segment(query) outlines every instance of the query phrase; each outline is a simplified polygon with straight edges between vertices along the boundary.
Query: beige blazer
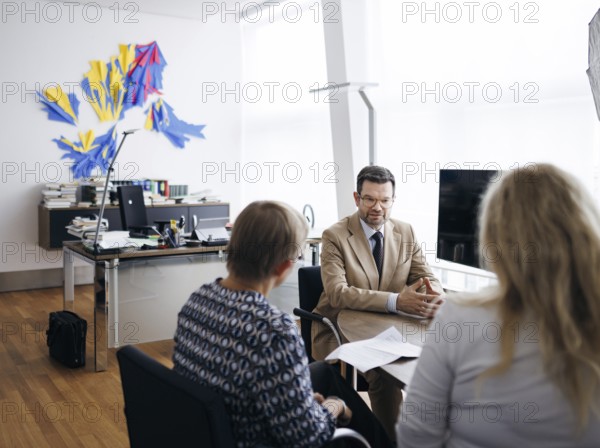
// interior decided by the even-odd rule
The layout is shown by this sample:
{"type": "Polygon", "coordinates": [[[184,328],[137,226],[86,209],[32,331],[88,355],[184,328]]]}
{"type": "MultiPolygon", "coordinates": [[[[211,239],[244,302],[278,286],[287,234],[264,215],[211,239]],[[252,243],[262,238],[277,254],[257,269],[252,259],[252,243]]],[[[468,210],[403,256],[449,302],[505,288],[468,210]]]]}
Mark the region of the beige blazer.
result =
{"type": "MultiPolygon", "coordinates": [[[[338,313],[343,309],[350,309],[380,312],[387,312],[387,301],[390,292],[400,293],[406,285],[412,284],[420,278],[428,277],[436,291],[443,293],[442,285],[434,276],[428,265],[410,224],[398,220],[390,219],[384,226],[384,262],[381,280],[368,241],[361,226],[359,217],[356,213],[343,219],[324,231],[322,238],[321,273],[324,285],[324,290],[314,311],[328,318],[336,323],[338,313]]],[[[335,338],[328,328],[319,323],[312,322],[312,353],[314,358],[318,360],[324,359],[337,345],[335,338]]]]}

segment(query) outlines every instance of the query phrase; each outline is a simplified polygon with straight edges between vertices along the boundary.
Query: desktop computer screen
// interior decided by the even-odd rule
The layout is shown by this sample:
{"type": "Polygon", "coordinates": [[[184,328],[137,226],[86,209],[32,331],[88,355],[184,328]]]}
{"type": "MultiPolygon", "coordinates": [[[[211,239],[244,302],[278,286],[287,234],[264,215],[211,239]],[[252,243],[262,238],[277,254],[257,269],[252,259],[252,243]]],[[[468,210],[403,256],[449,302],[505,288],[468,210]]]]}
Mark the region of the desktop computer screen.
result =
{"type": "Polygon", "coordinates": [[[481,200],[490,182],[499,181],[502,172],[493,170],[444,170],[440,170],[438,227],[437,244],[437,258],[477,268],[484,268],[481,264],[481,257],[482,249],[479,244],[477,219],[481,200]]]}
{"type": "Polygon", "coordinates": [[[147,215],[144,200],[142,187],[138,185],[133,185],[129,186],[119,186],[117,189],[122,226],[125,231],[131,228],[137,228],[144,227],[148,225],[147,215]]]}

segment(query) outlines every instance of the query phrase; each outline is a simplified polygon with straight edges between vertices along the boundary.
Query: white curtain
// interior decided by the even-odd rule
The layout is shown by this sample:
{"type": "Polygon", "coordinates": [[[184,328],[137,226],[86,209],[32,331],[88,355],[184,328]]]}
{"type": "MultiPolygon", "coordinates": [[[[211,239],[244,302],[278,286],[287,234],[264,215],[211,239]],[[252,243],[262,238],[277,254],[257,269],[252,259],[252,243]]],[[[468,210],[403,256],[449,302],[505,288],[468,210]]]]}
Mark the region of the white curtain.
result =
{"type": "Polygon", "coordinates": [[[335,193],[335,171],[331,141],[331,130],[328,105],[324,93],[310,93],[311,89],[323,87],[327,80],[321,5],[313,0],[308,2],[280,2],[279,6],[272,7],[270,15],[263,9],[261,20],[256,20],[257,15],[249,9],[247,19],[243,19],[244,77],[240,100],[243,106],[243,155],[241,183],[244,204],[259,199],[283,200],[300,210],[308,203],[314,208],[316,227],[327,227],[336,220],[335,193]]]}

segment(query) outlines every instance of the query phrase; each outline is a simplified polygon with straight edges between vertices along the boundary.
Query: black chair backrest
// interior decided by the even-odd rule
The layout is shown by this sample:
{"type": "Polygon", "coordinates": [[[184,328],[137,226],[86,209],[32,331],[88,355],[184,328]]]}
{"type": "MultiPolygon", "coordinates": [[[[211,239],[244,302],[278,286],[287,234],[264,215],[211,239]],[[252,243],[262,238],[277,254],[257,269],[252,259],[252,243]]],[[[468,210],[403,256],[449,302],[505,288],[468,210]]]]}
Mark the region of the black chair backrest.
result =
{"type": "Polygon", "coordinates": [[[133,346],[125,346],[117,352],[125,404],[125,412],[131,448],[165,447],[170,446],[234,447],[231,422],[222,398],[218,393],[186,378],[156,361],[133,346]]]}
{"type": "Polygon", "coordinates": [[[127,230],[131,227],[143,227],[148,225],[147,213],[143,195],[143,188],[139,185],[131,185],[129,186],[120,186],[117,188],[120,212],[123,230],[127,230]]]}
{"type": "MultiPolygon", "coordinates": [[[[323,290],[323,285],[321,275],[321,266],[307,266],[299,269],[298,274],[299,302],[300,308],[307,311],[312,312],[318,303],[320,297],[323,290]]],[[[311,334],[311,321],[305,319],[301,319],[301,335],[304,342],[309,362],[315,361],[312,357],[311,334]]]]}

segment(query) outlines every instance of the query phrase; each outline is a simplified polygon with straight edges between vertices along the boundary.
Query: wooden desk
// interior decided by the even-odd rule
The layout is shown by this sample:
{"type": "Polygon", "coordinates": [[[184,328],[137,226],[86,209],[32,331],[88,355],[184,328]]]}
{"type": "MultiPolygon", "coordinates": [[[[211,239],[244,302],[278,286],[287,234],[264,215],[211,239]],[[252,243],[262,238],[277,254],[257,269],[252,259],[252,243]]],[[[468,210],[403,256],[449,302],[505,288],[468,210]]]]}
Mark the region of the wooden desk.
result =
{"type": "MultiPolygon", "coordinates": [[[[185,247],[170,249],[143,250],[96,256],[86,250],[81,242],[64,242],[63,247],[64,289],[63,309],[74,311],[75,306],[74,283],[74,262],[76,257],[94,266],[94,325],[88,327],[88,333],[93,331],[95,371],[106,371],[108,359],[108,348],[112,346],[119,347],[119,268],[123,269],[125,264],[143,260],[166,260],[175,258],[180,259],[184,257],[205,257],[200,262],[206,263],[208,256],[222,258],[226,246],[206,247],[185,247]]],[[[167,279],[169,284],[176,284],[182,281],[183,272],[177,274],[179,278],[167,279]]],[[[195,288],[202,283],[197,272],[192,279],[195,288]]],[[[189,295],[181,294],[181,300],[187,299],[189,295]]]]}
{"type": "MultiPolygon", "coordinates": [[[[343,340],[347,342],[352,342],[371,338],[393,326],[403,335],[406,341],[419,346],[423,346],[425,339],[425,331],[430,323],[430,320],[420,320],[393,314],[388,314],[350,310],[343,310],[338,314],[337,324],[343,340]]],[[[414,373],[417,361],[416,359],[402,360],[380,367],[383,371],[405,384],[409,383],[414,373]]]]}

